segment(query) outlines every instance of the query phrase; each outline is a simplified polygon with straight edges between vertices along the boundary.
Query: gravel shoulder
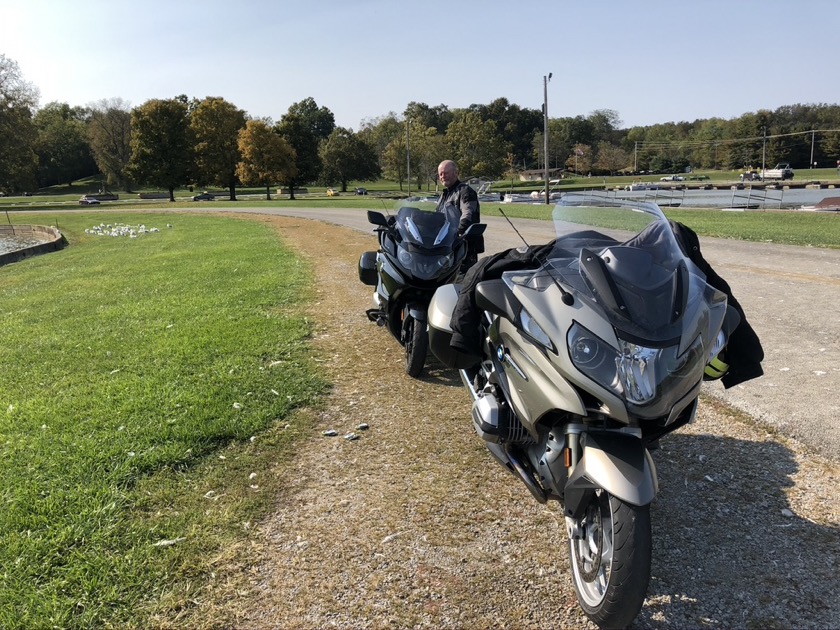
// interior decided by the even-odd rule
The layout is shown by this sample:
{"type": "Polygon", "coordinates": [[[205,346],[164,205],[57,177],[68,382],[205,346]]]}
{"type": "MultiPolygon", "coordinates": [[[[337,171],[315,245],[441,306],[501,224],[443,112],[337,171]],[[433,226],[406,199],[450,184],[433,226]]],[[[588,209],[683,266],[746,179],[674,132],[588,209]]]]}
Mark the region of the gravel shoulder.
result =
{"type": "MultiPolygon", "coordinates": [[[[563,519],[558,506],[536,504],[522,483],[496,465],[471,427],[469,401],[455,372],[433,363],[420,380],[404,374],[401,347],[383,330],[366,320],[373,290],[359,283],[356,266],[360,252],[377,247],[374,235],[317,221],[291,217],[260,216],[316,266],[317,299],[310,314],[316,323],[315,348],[334,389],[323,409],[300,412],[317,415],[317,425],[295,459],[268,472],[283,479],[285,488],[269,518],[255,526],[249,541],[217,565],[214,597],[203,606],[206,626],[249,628],[592,628],[577,606],[569,574],[563,519]],[[349,431],[361,435],[356,441],[342,438],[349,431]],[[339,432],[335,438],[321,435],[328,428],[339,432]]],[[[649,596],[633,628],[840,628],[840,600],[834,591],[840,548],[840,510],[837,503],[839,463],[706,394],[696,422],[664,440],[655,455],[661,490],[651,509],[654,533],[653,565],[649,596]]]]}

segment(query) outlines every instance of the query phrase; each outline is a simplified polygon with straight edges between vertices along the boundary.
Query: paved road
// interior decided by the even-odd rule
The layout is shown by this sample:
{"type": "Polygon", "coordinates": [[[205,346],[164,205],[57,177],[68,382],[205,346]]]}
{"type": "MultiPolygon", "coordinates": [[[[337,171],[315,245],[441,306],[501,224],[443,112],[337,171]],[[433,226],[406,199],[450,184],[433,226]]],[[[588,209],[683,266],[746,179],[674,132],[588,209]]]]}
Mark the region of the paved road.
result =
{"type": "MultiPolygon", "coordinates": [[[[705,257],[728,282],[762,341],[765,351],[764,376],[727,390],[718,383],[706,383],[706,392],[747,413],[756,419],[812,446],[828,457],[840,459],[840,320],[840,250],[832,250],[718,239],[702,238],[701,245],[705,257]]],[[[364,211],[335,209],[260,209],[236,208],[241,212],[275,213],[324,221],[371,233],[371,250],[377,245],[364,211]]],[[[521,245],[521,239],[503,219],[487,216],[486,248],[488,253],[521,245]]],[[[517,229],[530,244],[549,241],[545,221],[514,219],[517,229]]]]}

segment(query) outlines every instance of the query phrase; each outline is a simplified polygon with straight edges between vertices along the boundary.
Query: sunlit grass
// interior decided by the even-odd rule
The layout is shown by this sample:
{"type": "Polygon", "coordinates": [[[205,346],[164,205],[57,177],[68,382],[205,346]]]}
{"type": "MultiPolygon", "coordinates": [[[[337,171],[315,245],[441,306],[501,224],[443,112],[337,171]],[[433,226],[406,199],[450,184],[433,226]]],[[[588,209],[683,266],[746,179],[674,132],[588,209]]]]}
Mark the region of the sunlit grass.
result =
{"type": "Polygon", "coordinates": [[[208,559],[230,539],[242,535],[243,523],[259,510],[270,480],[249,473],[265,469],[263,458],[275,459],[304,427],[277,428],[295,408],[314,402],[325,387],[309,362],[306,341],[311,329],[300,309],[308,296],[308,268],[285,249],[272,229],[255,222],[204,215],[53,216],[71,243],[67,249],[0,268],[0,463],[3,504],[0,518],[0,628],[144,625],[144,619],[161,607],[176,605],[189,591],[190,580],[208,571],[208,559]],[[85,235],[86,226],[117,221],[161,229],[135,238],[85,235]]]}

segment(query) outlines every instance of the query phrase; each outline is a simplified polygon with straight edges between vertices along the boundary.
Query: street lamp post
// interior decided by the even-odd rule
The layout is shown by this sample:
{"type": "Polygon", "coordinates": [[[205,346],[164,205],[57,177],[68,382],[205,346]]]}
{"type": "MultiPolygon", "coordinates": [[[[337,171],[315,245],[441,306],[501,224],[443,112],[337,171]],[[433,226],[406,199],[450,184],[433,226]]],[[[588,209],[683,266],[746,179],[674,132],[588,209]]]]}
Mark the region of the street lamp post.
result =
{"type": "Polygon", "coordinates": [[[407,172],[407,186],[408,196],[411,196],[410,192],[411,188],[411,173],[410,150],[410,119],[406,117],[406,142],[407,172]]]}
{"type": "Polygon", "coordinates": [[[544,103],[543,107],[544,119],[544,147],[545,191],[545,203],[550,204],[549,193],[549,173],[548,150],[548,119],[547,96],[547,85],[552,76],[552,72],[545,76],[544,77],[544,103]]]}
{"type": "Polygon", "coordinates": [[[765,174],[765,166],[766,144],[766,126],[762,126],[763,139],[762,154],[762,168],[761,177],[763,181],[765,174]]]}

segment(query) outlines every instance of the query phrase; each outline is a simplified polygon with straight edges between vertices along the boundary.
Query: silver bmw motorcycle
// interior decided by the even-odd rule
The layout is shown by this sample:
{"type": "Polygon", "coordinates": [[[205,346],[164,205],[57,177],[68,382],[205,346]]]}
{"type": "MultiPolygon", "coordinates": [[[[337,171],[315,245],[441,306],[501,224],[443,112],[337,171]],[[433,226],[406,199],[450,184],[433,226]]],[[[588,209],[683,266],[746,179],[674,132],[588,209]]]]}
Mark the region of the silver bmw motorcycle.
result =
{"type": "Polygon", "coordinates": [[[580,605],[590,619],[603,628],[626,627],[641,610],[650,577],[652,543],[649,507],[659,488],[652,454],[661,437],[694,420],[705,366],[721,351],[739,316],[680,248],[668,220],[654,203],[601,200],[567,193],[553,211],[555,238],[545,245],[527,248],[476,267],[463,286],[448,284],[437,289],[429,307],[430,350],[444,363],[457,369],[472,399],[473,426],[497,461],[525,484],[537,502],[559,501],[565,514],[571,572],[580,605]]]}

